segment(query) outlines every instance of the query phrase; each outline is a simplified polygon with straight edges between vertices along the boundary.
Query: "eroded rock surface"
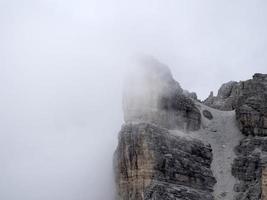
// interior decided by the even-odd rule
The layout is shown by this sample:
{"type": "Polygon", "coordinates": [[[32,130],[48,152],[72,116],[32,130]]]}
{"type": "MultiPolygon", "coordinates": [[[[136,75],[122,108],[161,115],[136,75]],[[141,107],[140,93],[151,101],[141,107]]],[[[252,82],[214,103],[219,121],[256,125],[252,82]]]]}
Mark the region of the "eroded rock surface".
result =
{"type": "Polygon", "coordinates": [[[124,115],[125,122],[119,135],[119,143],[114,158],[118,200],[258,200],[267,200],[267,85],[267,75],[261,74],[255,74],[251,80],[236,82],[232,81],[225,84],[219,89],[217,97],[212,94],[204,101],[204,105],[197,101],[197,95],[186,91],[173,78],[170,71],[167,67],[155,60],[148,59],[143,62],[141,70],[128,79],[128,85],[125,89],[123,101],[124,115]],[[192,136],[187,137],[188,133],[192,136]]]}
{"type": "Polygon", "coordinates": [[[266,187],[263,183],[267,177],[263,176],[266,168],[267,138],[267,75],[261,74],[255,74],[251,80],[240,82],[239,93],[236,106],[236,118],[241,131],[246,137],[241,141],[239,146],[236,147],[236,151],[238,156],[234,161],[232,171],[233,175],[239,179],[240,183],[236,187],[239,193],[236,198],[237,200],[246,199],[255,200],[262,199],[266,200],[266,187]]]}
{"type": "Polygon", "coordinates": [[[213,188],[216,181],[210,168],[212,160],[212,151],[210,145],[204,145],[200,140],[190,140],[177,136],[173,135],[166,129],[160,128],[154,125],[143,123],[138,124],[125,124],[122,129],[119,136],[119,143],[116,151],[114,163],[115,163],[117,188],[118,188],[118,199],[123,200],[163,200],[161,199],[170,200],[178,199],[185,200],[213,200],[212,194],[213,188]]]}
{"type": "Polygon", "coordinates": [[[237,115],[237,119],[239,123],[240,128],[245,135],[267,136],[267,75],[261,74],[255,74],[252,79],[247,81],[241,82],[241,87],[240,94],[238,98],[236,111],[237,115]]]}
{"type": "Polygon", "coordinates": [[[239,91],[239,84],[238,82],[230,81],[230,82],[223,84],[220,88],[218,92],[218,95],[216,96],[213,95],[213,92],[211,92],[209,96],[203,103],[208,106],[216,109],[228,111],[235,109],[238,95],[239,91]]]}

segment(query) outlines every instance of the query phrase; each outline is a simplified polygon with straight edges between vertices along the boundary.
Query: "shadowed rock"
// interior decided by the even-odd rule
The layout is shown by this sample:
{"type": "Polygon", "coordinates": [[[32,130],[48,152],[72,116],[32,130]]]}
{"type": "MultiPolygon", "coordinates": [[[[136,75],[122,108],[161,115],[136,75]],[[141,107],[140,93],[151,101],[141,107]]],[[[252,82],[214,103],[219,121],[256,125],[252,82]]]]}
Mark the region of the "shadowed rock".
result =
{"type": "Polygon", "coordinates": [[[123,126],[119,136],[119,143],[115,155],[114,164],[115,162],[117,188],[119,200],[146,200],[150,199],[157,200],[165,199],[198,200],[213,200],[211,193],[214,185],[216,181],[212,174],[210,167],[212,159],[212,151],[210,145],[205,145],[198,140],[190,140],[170,134],[167,129],[163,129],[153,125],[145,123],[139,124],[127,124],[123,126]]]}
{"type": "Polygon", "coordinates": [[[236,115],[241,131],[246,135],[250,135],[267,136],[267,75],[261,74],[255,74],[252,79],[247,81],[241,82],[241,87],[240,94],[237,101],[236,115]]]}
{"type": "Polygon", "coordinates": [[[207,110],[203,110],[203,116],[210,120],[214,118],[213,117],[211,113],[212,112],[210,112],[207,110]]]}
{"type": "Polygon", "coordinates": [[[238,195],[236,196],[236,200],[249,199],[251,200],[266,199],[267,189],[266,184],[267,178],[266,174],[267,170],[267,164],[266,160],[267,150],[267,82],[267,75],[263,74],[255,74],[251,80],[244,81],[239,83],[238,95],[236,103],[236,118],[241,132],[248,137],[244,138],[236,148],[237,157],[234,161],[232,169],[233,175],[239,179],[240,183],[236,187],[238,190],[238,195]]]}
{"type": "MultiPolygon", "coordinates": [[[[253,79],[237,83],[232,81],[222,85],[217,96],[210,95],[204,102],[208,106],[224,111],[235,110],[237,123],[244,137],[235,149],[236,155],[233,159],[231,169],[221,173],[232,173],[236,180],[233,190],[217,190],[221,187],[215,187],[214,198],[213,192],[216,181],[211,171],[212,153],[211,146],[205,144],[199,140],[183,136],[174,135],[177,131],[169,131],[173,129],[179,129],[186,130],[184,134],[188,134],[188,130],[199,130],[201,122],[201,114],[194,102],[197,98],[195,94],[187,92],[180,87],[179,83],[174,80],[168,67],[155,60],[145,59],[140,70],[130,78],[124,92],[123,106],[125,123],[119,135],[119,143],[115,153],[114,160],[118,200],[212,200],[216,198],[227,200],[253,200],[266,199],[267,193],[267,94],[267,75],[261,74],[254,74],[253,79]],[[228,193],[236,191],[231,195],[231,199],[227,199],[228,193]]],[[[207,110],[203,110],[203,115],[209,119],[214,119],[209,124],[217,126],[224,130],[232,127],[223,127],[225,120],[223,112],[211,113],[207,110]],[[222,121],[218,121],[218,117],[222,117],[222,121]]],[[[222,177],[216,171],[215,177],[222,177]]],[[[216,144],[212,144],[216,151],[216,144]]],[[[212,165],[216,169],[216,163],[212,165]]]]}
{"type": "Polygon", "coordinates": [[[170,133],[168,129],[196,130],[200,129],[201,115],[193,100],[188,96],[196,97],[196,95],[186,92],[180,87],[179,83],[174,80],[168,67],[153,59],[145,59],[142,63],[141,68],[129,78],[124,93],[123,103],[125,124],[120,132],[118,146],[114,156],[114,166],[115,170],[118,200],[175,200],[179,199],[184,200],[213,200],[212,191],[216,181],[213,175],[210,167],[212,160],[212,151],[210,145],[204,145],[201,141],[194,139],[187,139],[170,133]]]}

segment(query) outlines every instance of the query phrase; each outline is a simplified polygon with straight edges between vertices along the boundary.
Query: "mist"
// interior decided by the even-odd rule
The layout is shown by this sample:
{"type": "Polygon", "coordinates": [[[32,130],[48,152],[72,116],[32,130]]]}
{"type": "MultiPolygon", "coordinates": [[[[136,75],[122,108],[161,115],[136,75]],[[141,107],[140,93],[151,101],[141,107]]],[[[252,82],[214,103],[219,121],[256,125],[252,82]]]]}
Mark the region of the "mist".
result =
{"type": "Polygon", "coordinates": [[[210,90],[216,91],[222,83],[232,80],[238,81],[248,79],[256,72],[267,73],[267,47],[266,1],[224,1],[152,0],[144,1],[100,0],[78,1],[48,0],[0,0],[0,154],[0,199],[7,200],[75,200],[83,200],[87,199],[102,200],[112,199],[114,192],[112,158],[117,142],[117,135],[123,122],[122,103],[122,91],[124,79],[136,55],[150,55],[170,67],[174,76],[184,89],[197,92],[201,100],[208,96],[210,90]]]}

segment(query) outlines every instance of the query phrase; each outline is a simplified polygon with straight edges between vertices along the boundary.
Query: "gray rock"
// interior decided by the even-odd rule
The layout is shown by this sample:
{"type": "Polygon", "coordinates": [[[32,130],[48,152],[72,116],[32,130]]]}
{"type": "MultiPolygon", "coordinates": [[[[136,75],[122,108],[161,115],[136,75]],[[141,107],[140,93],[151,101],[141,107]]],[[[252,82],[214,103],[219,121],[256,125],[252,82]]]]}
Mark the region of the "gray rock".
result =
{"type": "Polygon", "coordinates": [[[166,199],[196,200],[213,199],[212,195],[213,187],[216,181],[210,168],[212,160],[212,151],[210,145],[204,145],[200,140],[190,140],[170,134],[167,129],[160,128],[154,125],[143,123],[138,124],[126,124],[123,126],[119,136],[119,143],[115,155],[114,161],[116,173],[116,180],[119,200],[146,200],[151,199],[155,200],[166,199]]]}
{"type": "Polygon", "coordinates": [[[262,195],[267,193],[267,187],[261,183],[265,183],[267,178],[264,174],[266,174],[267,164],[267,136],[267,75],[261,74],[255,74],[251,80],[244,81],[239,83],[238,94],[236,104],[236,118],[241,132],[247,137],[242,140],[236,149],[237,157],[234,161],[232,168],[233,175],[238,178],[243,186],[243,188],[236,197],[237,200],[246,199],[257,200],[266,198],[261,197],[262,195]]]}
{"type": "Polygon", "coordinates": [[[203,103],[206,105],[220,110],[232,110],[236,109],[236,115],[239,126],[243,134],[250,135],[267,136],[267,74],[256,73],[251,80],[243,81],[238,83],[233,81],[223,84],[219,90],[217,96],[213,96],[213,92],[203,103]]]}
{"type": "Polygon", "coordinates": [[[247,81],[241,82],[241,88],[239,96],[237,102],[236,111],[236,115],[239,126],[242,132],[246,135],[267,136],[267,75],[261,74],[255,74],[252,79],[247,81]]]}
{"type": "Polygon", "coordinates": [[[213,116],[210,111],[206,110],[202,110],[204,111],[202,112],[204,117],[205,117],[210,120],[213,119],[213,116]]]}
{"type": "Polygon", "coordinates": [[[221,110],[223,110],[227,111],[235,109],[239,90],[239,84],[238,82],[230,81],[230,82],[223,84],[220,88],[218,92],[218,95],[216,96],[213,95],[213,92],[210,93],[209,97],[205,100],[202,102],[207,106],[221,110]]]}
{"type": "Polygon", "coordinates": [[[236,151],[237,157],[234,161],[232,168],[232,174],[239,179],[240,183],[239,185],[235,186],[235,189],[238,193],[236,200],[247,199],[256,200],[261,199],[262,190],[261,180],[265,178],[262,176],[264,167],[266,167],[267,137],[252,137],[250,136],[243,139],[240,143],[240,145],[236,147],[236,151]]]}
{"type": "MultiPolygon", "coordinates": [[[[211,170],[212,152],[210,145],[206,145],[195,139],[188,139],[171,134],[167,129],[175,129],[198,130],[200,126],[201,115],[194,102],[198,99],[194,94],[187,92],[180,87],[179,83],[174,80],[169,69],[162,64],[154,60],[146,60],[143,68],[138,75],[130,79],[124,94],[124,115],[126,124],[122,128],[119,137],[119,143],[114,158],[116,180],[118,200],[213,200],[213,188],[216,182],[211,170]]],[[[241,131],[245,137],[235,149],[236,157],[232,164],[232,175],[239,181],[233,189],[236,193],[235,200],[258,200],[267,196],[267,75],[261,74],[255,74],[251,80],[240,82],[229,82],[222,85],[215,97],[212,92],[204,102],[208,106],[222,110],[235,110],[237,123],[241,131]]],[[[225,199],[229,191],[222,190],[216,198],[225,199]]],[[[202,114],[209,119],[213,118],[212,114],[205,109],[202,114]]],[[[219,173],[225,173],[222,169],[219,173]]]]}

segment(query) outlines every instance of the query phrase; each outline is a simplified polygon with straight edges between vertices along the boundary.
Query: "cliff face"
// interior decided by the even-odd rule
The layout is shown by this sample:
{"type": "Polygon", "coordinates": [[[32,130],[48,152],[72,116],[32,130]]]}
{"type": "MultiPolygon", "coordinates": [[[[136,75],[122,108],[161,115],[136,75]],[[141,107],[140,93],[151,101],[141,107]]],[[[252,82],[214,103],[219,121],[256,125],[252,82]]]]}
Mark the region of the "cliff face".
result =
{"type": "Polygon", "coordinates": [[[237,123],[242,134],[246,136],[236,148],[237,158],[233,161],[232,174],[240,181],[235,186],[235,192],[237,192],[235,199],[249,199],[254,200],[261,199],[266,199],[266,191],[267,193],[266,184],[266,156],[267,148],[266,150],[267,122],[267,74],[254,74],[252,79],[246,81],[236,82],[228,82],[221,87],[216,97],[210,96],[203,102],[208,106],[222,110],[231,110],[235,109],[237,123]]]}
{"type": "Polygon", "coordinates": [[[238,156],[234,162],[232,173],[240,180],[240,184],[235,187],[239,194],[236,199],[263,199],[267,199],[266,192],[266,171],[267,135],[267,75],[261,74],[255,74],[251,80],[240,82],[240,91],[237,99],[236,118],[241,131],[246,137],[241,141],[239,146],[236,147],[236,151],[238,156]]]}
{"type": "Polygon", "coordinates": [[[206,200],[213,199],[211,192],[212,192],[215,181],[211,171],[210,166],[212,159],[211,147],[197,140],[190,140],[177,136],[173,135],[166,129],[162,129],[157,126],[146,123],[124,125],[120,133],[118,146],[115,159],[118,191],[118,199],[126,200],[135,199],[133,200],[150,199],[183,199],[206,200]]]}
{"type": "Polygon", "coordinates": [[[267,82],[267,75],[255,74],[252,80],[240,82],[230,82],[221,86],[217,97],[210,97],[204,101],[204,105],[196,100],[196,96],[182,89],[179,84],[173,78],[169,69],[155,60],[145,60],[144,68],[130,79],[128,85],[125,89],[123,102],[125,122],[119,134],[119,142],[114,157],[114,163],[118,200],[199,200],[211,200],[215,199],[232,200],[252,200],[265,199],[267,194],[267,143],[266,130],[267,100],[266,96],[267,82]]]}

